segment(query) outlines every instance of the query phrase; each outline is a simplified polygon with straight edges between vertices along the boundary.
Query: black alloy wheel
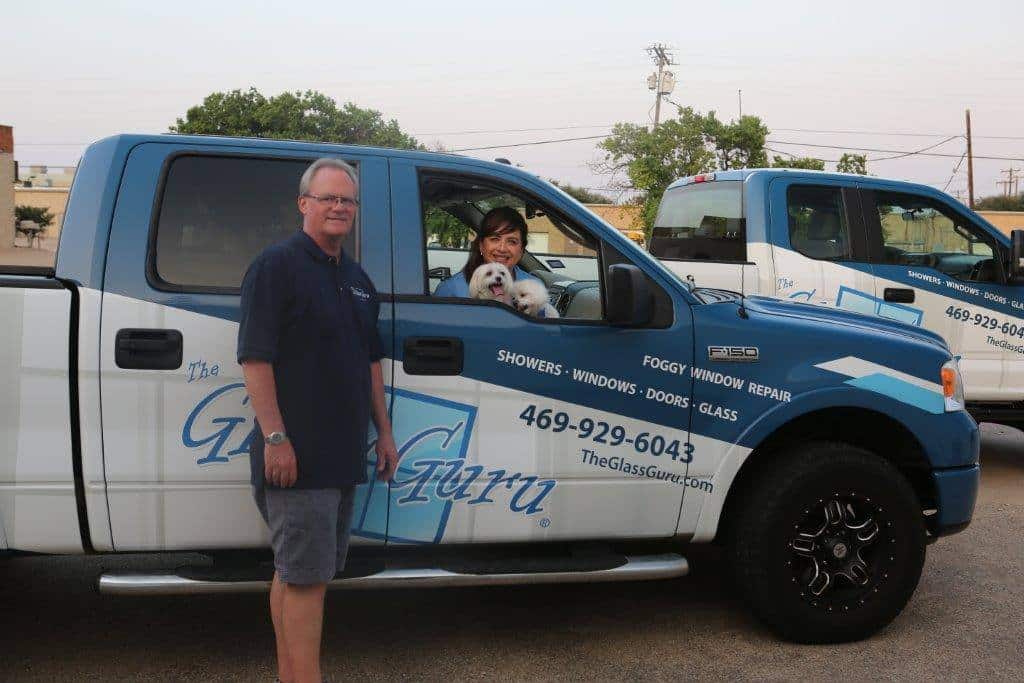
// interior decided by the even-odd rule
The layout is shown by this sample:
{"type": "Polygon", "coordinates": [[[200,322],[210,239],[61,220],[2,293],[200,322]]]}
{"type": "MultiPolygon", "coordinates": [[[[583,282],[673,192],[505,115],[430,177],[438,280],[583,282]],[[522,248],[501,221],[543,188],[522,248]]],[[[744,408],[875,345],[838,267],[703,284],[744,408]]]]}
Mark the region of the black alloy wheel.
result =
{"type": "Polygon", "coordinates": [[[926,537],[922,507],[907,479],[886,459],[850,445],[831,442],[813,442],[775,456],[733,504],[725,533],[730,567],[738,588],[757,616],[783,638],[799,642],[816,643],[846,642],[869,636],[893,620],[908,602],[919,580],[925,557],[926,537]]]}

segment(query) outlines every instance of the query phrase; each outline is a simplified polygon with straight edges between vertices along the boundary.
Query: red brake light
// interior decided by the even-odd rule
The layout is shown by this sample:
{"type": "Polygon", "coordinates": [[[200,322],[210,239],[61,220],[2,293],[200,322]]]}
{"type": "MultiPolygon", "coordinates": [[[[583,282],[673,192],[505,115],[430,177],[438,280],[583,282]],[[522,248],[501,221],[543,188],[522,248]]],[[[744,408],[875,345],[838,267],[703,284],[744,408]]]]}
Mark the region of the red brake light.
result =
{"type": "Polygon", "coordinates": [[[713,181],[715,178],[715,173],[705,174],[698,175],[694,177],[694,183],[700,183],[713,181]]]}

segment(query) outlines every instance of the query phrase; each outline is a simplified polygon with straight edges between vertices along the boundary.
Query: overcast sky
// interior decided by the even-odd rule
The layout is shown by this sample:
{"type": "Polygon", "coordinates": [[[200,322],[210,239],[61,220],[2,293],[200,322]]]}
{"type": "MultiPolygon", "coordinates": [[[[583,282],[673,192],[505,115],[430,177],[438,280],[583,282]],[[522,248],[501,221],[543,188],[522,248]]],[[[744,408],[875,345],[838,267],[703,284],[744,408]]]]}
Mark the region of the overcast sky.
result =
{"type": "MultiPolygon", "coordinates": [[[[1017,157],[1023,161],[975,159],[975,195],[995,194],[1001,169],[1024,166],[1024,64],[1020,36],[1024,11],[1020,2],[796,2],[564,2],[520,0],[495,7],[486,2],[295,2],[282,4],[225,0],[198,3],[52,2],[5,4],[0,17],[4,29],[5,65],[0,71],[0,123],[15,126],[16,159],[24,163],[74,164],[88,142],[118,132],[162,132],[209,92],[254,86],[267,95],[308,88],[379,111],[426,144],[456,149],[600,135],[616,122],[650,122],[654,99],[644,80],[654,68],[644,48],[658,41],[673,49],[677,86],[670,99],[729,120],[738,114],[737,90],[742,89],[743,112],[760,116],[771,130],[771,148],[836,160],[843,150],[782,144],[787,142],[885,150],[916,150],[964,132],[964,109],[971,108],[976,156],[1017,157]]],[[[609,182],[589,167],[601,157],[593,139],[536,146],[465,152],[483,158],[505,157],[542,176],[600,189],[609,182]]],[[[952,156],[869,161],[870,173],[945,187],[966,145],[957,137],[932,150],[952,156]]],[[[966,191],[965,163],[949,184],[949,192],[966,191]]],[[[867,151],[869,159],[893,154],[867,151]]]]}

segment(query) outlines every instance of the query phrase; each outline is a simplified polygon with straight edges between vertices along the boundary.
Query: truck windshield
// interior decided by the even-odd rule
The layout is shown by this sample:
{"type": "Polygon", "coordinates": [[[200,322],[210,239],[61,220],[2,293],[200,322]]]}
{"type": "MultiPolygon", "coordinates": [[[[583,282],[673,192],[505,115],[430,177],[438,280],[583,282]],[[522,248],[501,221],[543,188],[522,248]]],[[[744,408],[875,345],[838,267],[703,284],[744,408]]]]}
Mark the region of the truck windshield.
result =
{"type": "Polygon", "coordinates": [[[745,219],[743,215],[742,182],[737,181],[695,183],[669,190],[663,196],[653,230],[649,250],[651,254],[659,258],[672,259],[746,262],[745,219]]]}

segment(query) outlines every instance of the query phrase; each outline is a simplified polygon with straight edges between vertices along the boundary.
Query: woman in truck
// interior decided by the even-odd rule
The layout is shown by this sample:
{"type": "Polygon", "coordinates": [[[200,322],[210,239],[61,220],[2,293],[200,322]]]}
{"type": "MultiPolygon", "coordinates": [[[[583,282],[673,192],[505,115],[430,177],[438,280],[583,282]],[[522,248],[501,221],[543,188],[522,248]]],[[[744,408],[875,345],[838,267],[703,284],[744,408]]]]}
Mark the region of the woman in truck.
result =
{"type": "Polygon", "coordinates": [[[469,247],[469,258],[462,270],[441,282],[434,292],[434,296],[470,298],[469,282],[475,270],[485,263],[500,263],[510,270],[513,280],[529,278],[542,282],[540,279],[528,273],[518,265],[523,255],[528,233],[527,223],[519,211],[509,206],[493,208],[484,215],[476,235],[469,247]]]}

